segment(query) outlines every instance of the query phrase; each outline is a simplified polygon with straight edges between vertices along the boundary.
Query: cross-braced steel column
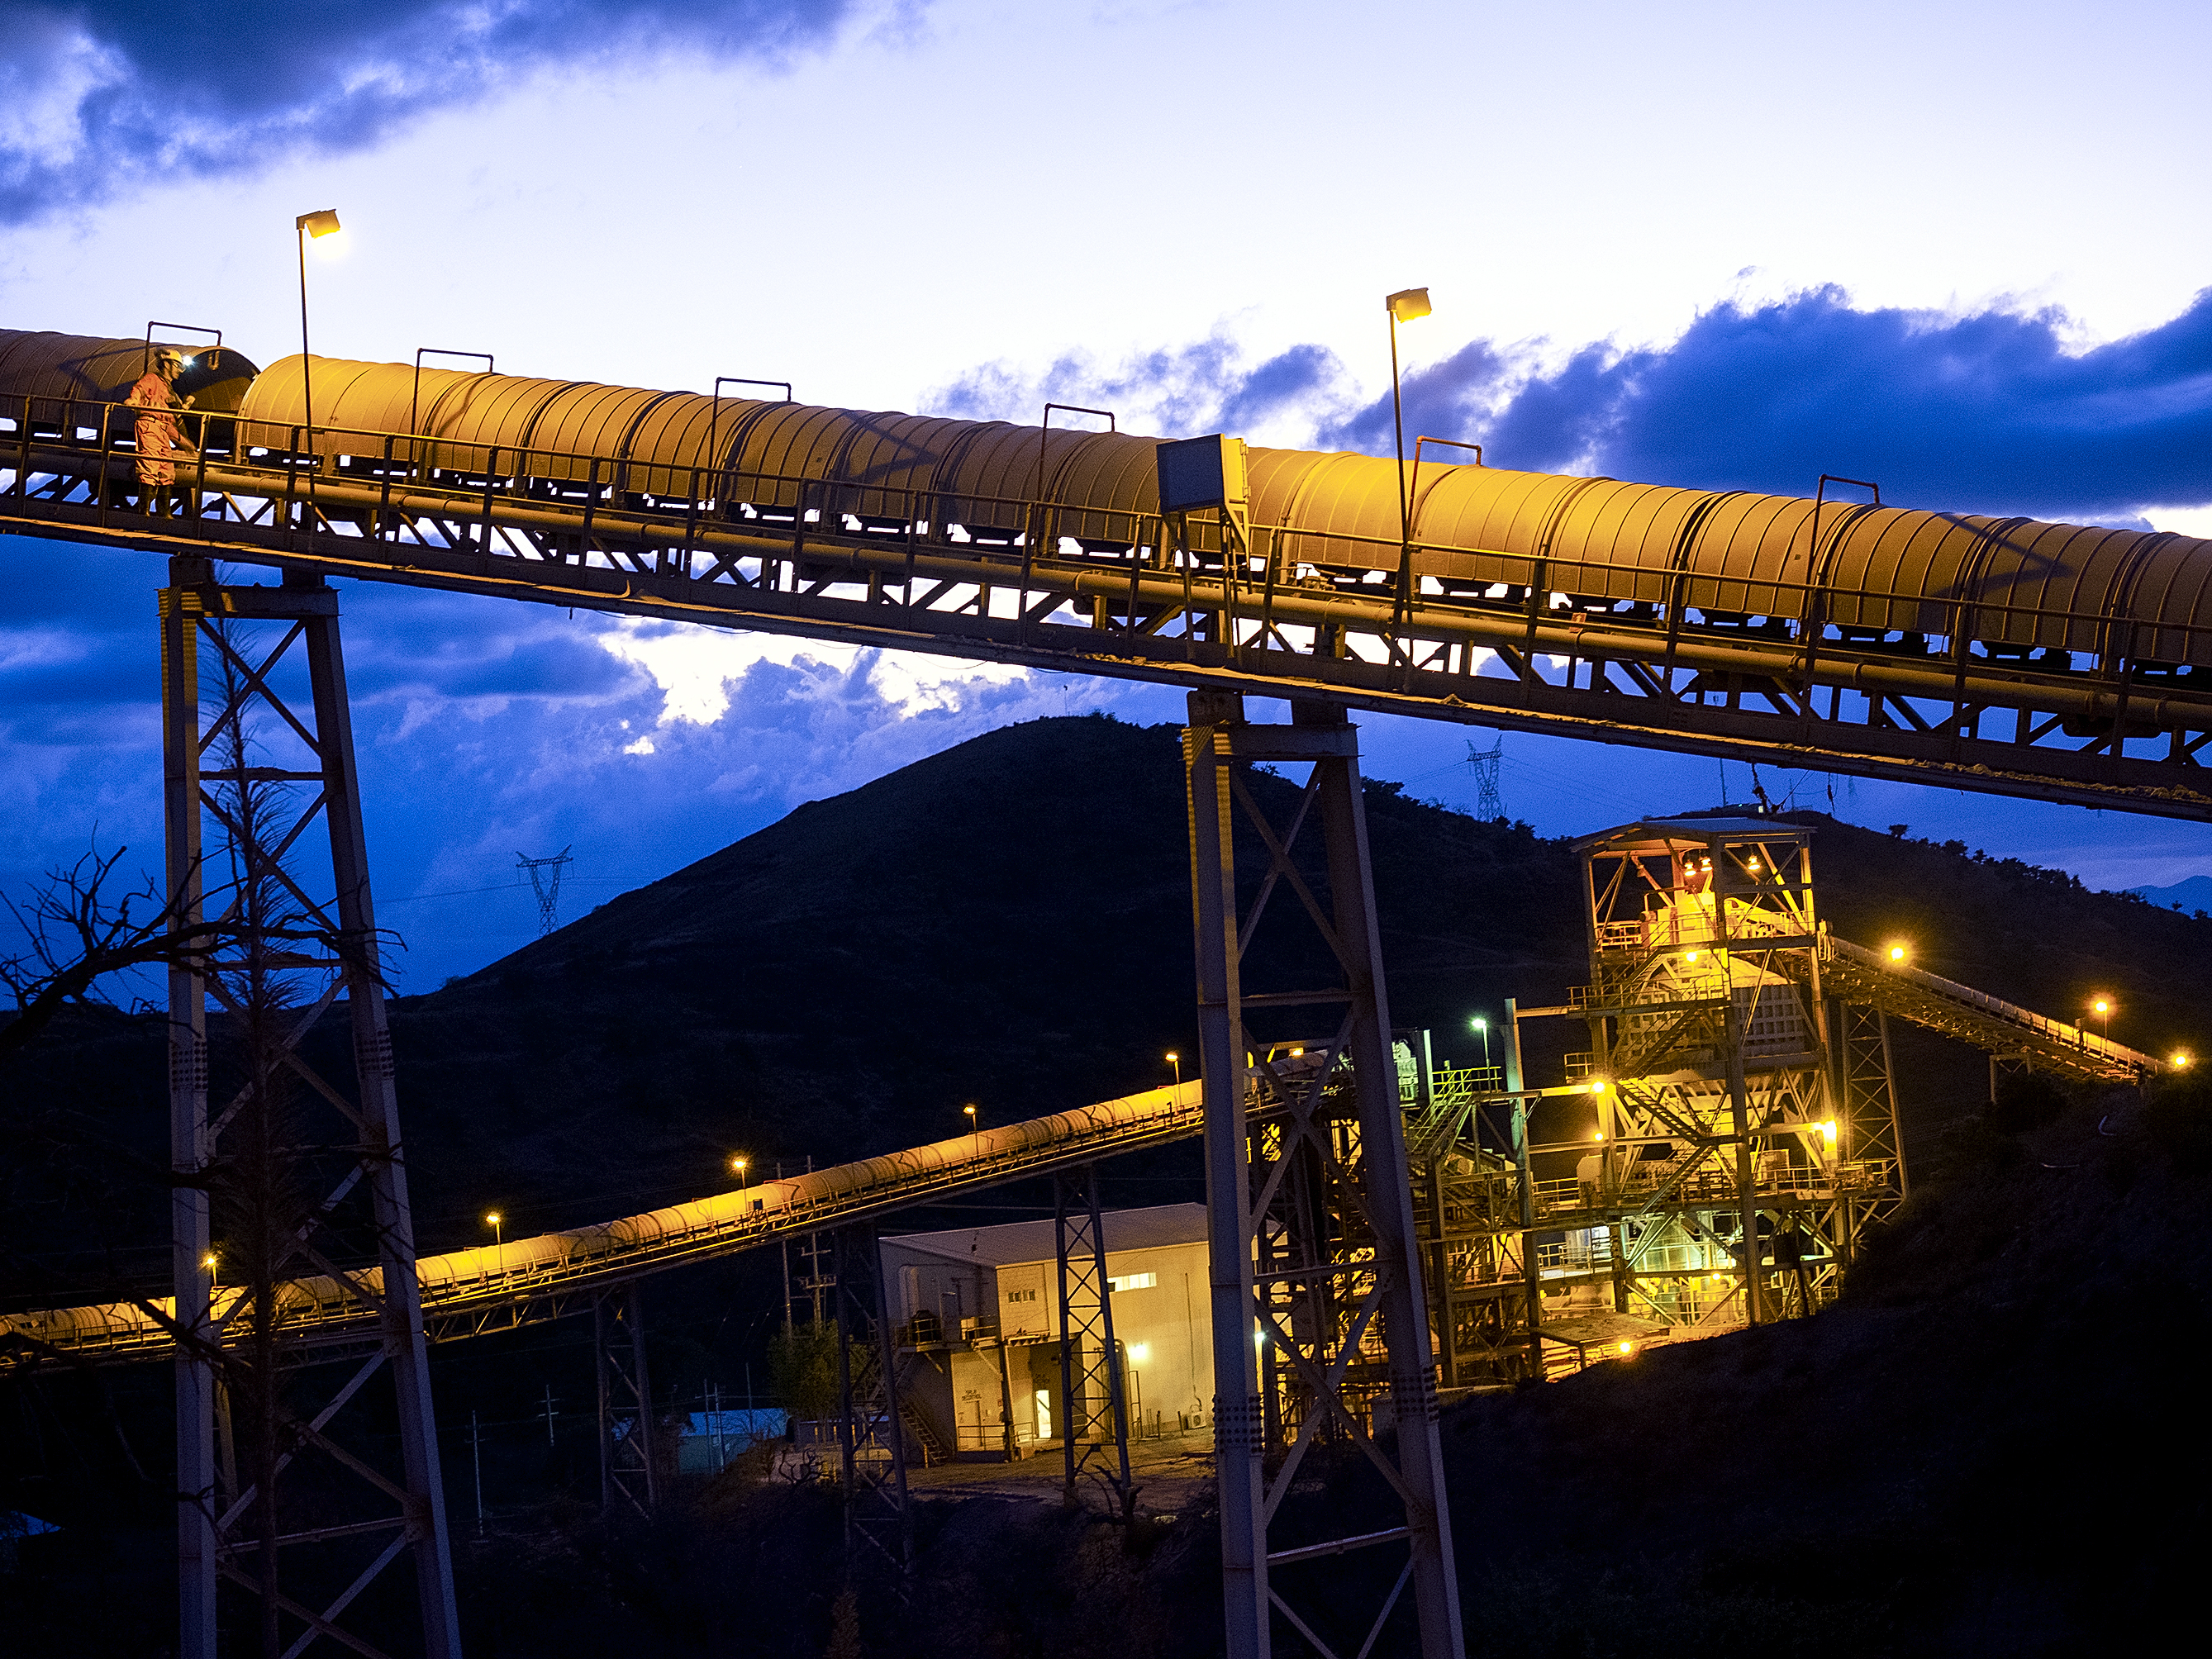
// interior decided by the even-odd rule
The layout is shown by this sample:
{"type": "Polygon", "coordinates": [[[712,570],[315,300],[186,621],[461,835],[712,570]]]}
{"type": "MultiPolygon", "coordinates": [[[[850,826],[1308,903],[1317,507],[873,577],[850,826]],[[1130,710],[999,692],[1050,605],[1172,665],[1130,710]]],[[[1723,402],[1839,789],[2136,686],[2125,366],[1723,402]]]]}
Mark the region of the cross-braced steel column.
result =
{"type": "Polygon", "coordinates": [[[1058,1429],[1064,1446],[1064,1502],[1076,1504],[1079,1479],[1094,1458],[1103,1462],[1108,1447],[1099,1430],[1103,1420],[1109,1427],[1116,1467],[1104,1473],[1125,1524],[1133,1518],[1136,1488],[1131,1476],[1127,1443],[1128,1425],[1122,1363],[1114,1331],[1111,1291],[1096,1164],[1054,1176],[1055,1244],[1058,1274],[1061,1420],[1058,1429]]]}
{"type": "Polygon", "coordinates": [[[865,1541],[897,1575],[901,1597],[914,1555],[912,1519],[908,1501],[904,1407],[899,1396],[897,1352],[873,1224],[865,1224],[834,1234],[836,1278],[830,1291],[838,1355],[841,1474],[848,1575],[859,1559],[853,1546],[865,1541]]]}
{"type": "Polygon", "coordinates": [[[228,879],[222,913],[170,976],[174,1276],[177,1297],[180,1651],[189,1659],[214,1659],[216,1578],[226,1576],[262,1598],[265,1632],[283,1616],[300,1630],[291,1652],[325,1635],[368,1654],[377,1650],[337,1622],[364,1587],[403,1553],[414,1560],[425,1654],[458,1659],[459,1644],[408,1197],[334,593],[318,577],[293,576],[278,588],[219,586],[207,560],[179,556],[161,599],[168,904],[173,927],[196,928],[206,906],[203,815],[219,827],[228,879]],[[260,1303],[295,1259],[313,1261],[380,1319],[381,1343],[314,1413],[295,1411],[265,1341],[249,1361],[223,1331],[267,1322],[260,1303]],[[218,1140],[249,1123],[268,1154],[270,1113],[284,1109],[269,1079],[297,1079],[301,1101],[332,1109],[349,1133],[289,1135],[303,1145],[283,1153],[301,1176],[328,1154],[335,1184],[318,1206],[292,1208],[253,1158],[229,1159],[218,1140]],[[279,1473],[313,1452],[361,1477],[368,1509],[359,1518],[283,1535],[279,1473]],[[396,1382],[401,1470],[395,1481],[338,1444],[338,1415],[369,1377],[388,1363],[396,1382]],[[218,1504],[213,1398],[220,1370],[234,1405],[246,1378],[262,1452],[243,1491],[233,1474],[218,1504]],[[276,1551],[288,1561],[391,1534],[368,1563],[324,1561],[353,1582],[319,1609],[278,1589],[276,1551]],[[357,1095],[352,1102],[313,1072],[299,1045],[341,993],[349,1002],[357,1095]],[[206,1005],[210,994],[223,1002],[246,1062],[246,1084],[219,1116],[210,1115],[206,1005]],[[228,1203],[254,1282],[214,1295],[210,1191],[228,1203]],[[319,901],[289,861],[319,812],[328,830],[333,898],[319,901]],[[313,725],[286,701],[287,653],[303,640],[313,725]],[[220,670],[219,712],[202,722],[201,646],[220,670]],[[245,649],[252,623],[288,625],[265,655],[245,649]],[[310,995],[321,975],[320,1000],[289,1011],[279,982],[310,995]],[[290,757],[290,764],[248,764],[249,749],[290,757]],[[254,1571],[247,1571],[247,1521],[260,1537],[254,1571]],[[221,741],[225,764],[204,769],[202,751],[221,741]],[[374,1258],[373,1269],[338,1266],[346,1256],[374,1258]]]}
{"type": "Polygon", "coordinates": [[[613,1513],[617,1498],[638,1517],[650,1519],[657,1505],[658,1478],[651,1388],[642,1326],[641,1291],[635,1283],[592,1298],[603,1513],[613,1513]],[[626,1432],[617,1427],[625,1407],[635,1412],[631,1428],[626,1432]]]}
{"type": "MultiPolygon", "coordinates": [[[[175,1365],[180,1651],[188,1659],[212,1659],[217,1645],[214,1367],[201,1346],[220,1340],[210,1326],[210,1203],[204,1172],[209,1162],[207,1041],[204,982],[198,967],[179,961],[169,968],[169,1083],[172,1158],[173,1281],[179,1340],[175,1365]]],[[[166,894],[173,929],[198,928],[204,921],[198,635],[204,603],[199,586],[212,580],[206,560],[178,558],[172,564],[172,586],[159,594],[165,789],[166,894]]]]}
{"type": "Polygon", "coordinates": [[[1326,1653],[1328,1646],[1269,1581],[1270,1566],[1403,1540],[1407,1565],[1366,1632],[1371,1646],[1404,1588],[1412,1585],[1423,1659],[1462,1659],[1464,1645],[1444,1492],[1428,1321],[1372,890],[1354,729],[1337,708],[1294,702],[1292,727],[1247,725],[1238,696],[1194,693],[1184,738],[1205,1104],[1216,1394],[1215,1415],[1228,1652],[1233,1659],[1265,1659],[1271,1606],[1326,1653]],[[1403,1525],[1269,1555],[1267,1527],[1308,1449],[1324,1433],[1345,1437],[1376,1464],[1400,1503],[1403,1525]],[[1247,1009],[1298,1006],[1340,1009],[1340,1022],[1323,1058],[1303,1057],[1304,1085],[1271,1063],[1263,1068],[1279,1124],[1265,1188],[1255,1199],[1247,1114],[1254,1083],[1246,1056],[1261,1048],[1244,1026],[1247,1009]],[[1294,892],[1336,961],[1342,984],[1255,995],[1243,988],[1241,956],[1271,896],[1294,892]],[[1271,1271],[1268,1298],[1255,1296],[1256,1226],[1301,1164],[1324,1170],[1364,1235],[1356,1251],[1334,1258],[1331,1241],[1284,1233],[1284,1271],[1271,1271]],[[1300,1421],[1281,1468],[1267,1481],[1255,1338],[1268,1342],[1296,1379],[1300,1421]],[[1284,834],[1270,825],[1236,774],[1240,762],[1309,763],[1313,769],[1296,819],[1284,834]],[[1345,1377],[1379,1325],[1386,1353],[1395,1457],[1373,1436],[1363,1400],[1349,1397],[1345,1377]],[[1272,865],[1248,915],[1239,913],[1233,842],[1234,805],[1241,805],[1267,847],[1272,865]],[[1319,817],[1327,860],[1327,915],[1292,860],[1297,835],[1309,816],[1319,817]],[[1326,1285],[1324,1312],[1306,1328],[1275,1318],[1276,1279],[1326,1285]],[[1340,1061],[1350,1063],[1353,1122],[1329,1120],[1323,1103],[1340,1061]]]}

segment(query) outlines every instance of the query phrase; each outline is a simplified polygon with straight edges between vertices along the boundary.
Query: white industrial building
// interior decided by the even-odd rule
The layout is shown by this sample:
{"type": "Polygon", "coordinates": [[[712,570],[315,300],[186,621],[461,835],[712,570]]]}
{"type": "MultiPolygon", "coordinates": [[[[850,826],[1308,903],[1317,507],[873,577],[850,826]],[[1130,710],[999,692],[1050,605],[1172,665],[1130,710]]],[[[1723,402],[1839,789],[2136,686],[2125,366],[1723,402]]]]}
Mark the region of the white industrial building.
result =
{"type": "MultiPolygon", "coordinates": [[[[900,1387],[906,1418],[933,1457],[1006,1455],[1010,1428],[1014,1455],[1059,1437],[1061,1365],[1055,1223],[1048,1219],[882,1238],[881,1263],[902,1357],[900,1387]]],[[[1185,1204],[1105,1212],[1103,1218],[1112,1316],[1133,1435],[1154,1436],[1206,1426],[1212,1389],[1205,1206],[1185,1204]]]]}

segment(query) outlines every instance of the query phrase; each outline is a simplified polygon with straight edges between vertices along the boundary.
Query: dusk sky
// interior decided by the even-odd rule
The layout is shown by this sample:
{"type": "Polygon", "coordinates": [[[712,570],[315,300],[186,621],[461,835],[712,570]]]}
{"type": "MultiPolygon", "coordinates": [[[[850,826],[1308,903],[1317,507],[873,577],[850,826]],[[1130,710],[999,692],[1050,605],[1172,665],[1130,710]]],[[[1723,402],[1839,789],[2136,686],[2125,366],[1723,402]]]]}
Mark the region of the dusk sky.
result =
{"type": "MultiPolygon", "coordinates": [[[[317,351],[402,361],[422,345],[494,352],[503,371],[703,390],[717,374],[790,379],[804,402],[1035,421],[1045,398],[1115,408],[1122,429],[1388,452],[1383,294],[1425,283],[1436,313],[1405,329],[1409,429],[1483,440],[1492,464],[1808,494],[1822,471],[1875,478],[1901,504],[2212,532],[2212,133],[2201,117],[2212,9],[2179,4],[1747,6],[845,3],[827,0],[528,0],[67,5],[0,1],[0,326],[135,337],[150,319],[211,325],[264,364],[299,349],[294,216],[333,206],[347,230],[310,261],[317,351]]],[[[1141,722],[1180,719],[1180,692],[348,583],[341,585],[380,911],[407,940],[402,988],[424,991],[526,942],[537,919],[514,858],[574,847],[570,915],[826,796],[1003,722],[1097,708],[1141,722]]],[[[99,842],[160,864],[153,560],[13,538],[0,547],[0,889],[99,842]]],[[[1769,794],[2131,886],[2212,872],[2212,828],[1762,768],[1769,794]]],[[[1553,835],[1720,799],[1717,763],[1507,734],[1506,809],[1553,835]]],[[[1473,805],[1463,728],[1363,716],[1368,769],[1449,804],[1473,805]]],[[[1729,765],[1727,798],[1751,799],[1748,769],[1729,765]]]]}

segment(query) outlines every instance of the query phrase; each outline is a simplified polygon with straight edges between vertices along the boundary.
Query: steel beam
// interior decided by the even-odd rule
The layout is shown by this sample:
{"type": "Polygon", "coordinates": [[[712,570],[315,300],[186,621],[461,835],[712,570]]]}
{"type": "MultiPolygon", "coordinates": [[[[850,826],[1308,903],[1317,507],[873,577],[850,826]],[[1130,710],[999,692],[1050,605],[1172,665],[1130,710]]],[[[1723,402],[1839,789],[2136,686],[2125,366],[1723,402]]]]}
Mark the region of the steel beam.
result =
{"type": "MultiPolygon", "coordinates": [[[[173,1264],[179,1545],[179,1651],[185,1659],[216,1659],[217,1555],[216,1531],[215,1369],[204,1351],[222,1340],[209,1317],[211,1292],[210,1203],[204,1172],[210,1160],[205,986],[197,964],[176,961],[168,970],[173,1264]]],[[[203,924],[200,700],[198,645],[204,588],[213,578],[206,560],[184,555],[171,561],[170,584],[159,596],[164,768],[166,897],[173,928],[181,931],[203,924]]]]}
{"type": "MultiPolygon", "coordinates": [[[[405,1179],[335,596],[317,577],[296,574],[281,588],[222,587],[204,559],[179,557],[161,599],[168,905],[178,927],[205,922],[205,822],[217,824],[230,886],[209,946],[170,972],[175,1317],[168,1331],[178,1364],[180,1652],[213,1659],[217,1575],[271,1595],[270,1580],[239,1571],[230,1534],[251,1510],[264,1540],[276,1533],[275,1470],[313,1449],[361,1476],[378,1502],[400,1493],[400,1512],[288,1534],[286,1542],[337,1540],[387,1528],[398,1535],[360,1575],[363,1584],[404,1551],[413,1558],[425,1655],[457,1659],[460,1650],[405,1179]],[[296,1446],[264,1468],[272,1489],[239,1492],[216,1513],[216,1382],[245,1362],[224,1327],[252,1319],[252,1287],[227,1288],[216,1304],[209,1190],[228,1182],[248,1213],[276,1220],[271,1293],[292,1260],[329,1271],[334,1296],[380,1333],[373,1358],[312,1418],[294,1412],[264,1376],[252,1394],[263,1445],[291,1436],[296,1446]],[[344,1168],[324,1202],[293,1215],[265,1211],[275,1193],[247,1186],[265,1179],[223,1155],[222,1131],[273,1067],[299,1079],[303,1102],[333,1109],[344,1168]],[[289,1035],[246,1056],[247,1085],[224,1113],[211,1117],[206,1041],[208,996],[220,998],[241,1034],[268,1030],[283,997],[266,990],[271,975],[330,975],[319,1003],[286,1012],[289,1035]],[[337,1443],[333,1419],[363,1382],[389,1360],[398,1395],[401,1471],[395,1483],[337,1443]],[[315,1074],[298,1050],[301,1038],[342,991],[349,998],[356,1098],[353,1102],[315,1074]],[[318,900],[289,866],[318,813],[326,821],[333,898],[318,900]],[[303,639],[313,714],[303,720],[275,689],[277,670],[293,644],[303,639]],[[345,1231],[364,1200],[376,1267],[369,1273],[331,1268],[330,1255],[358,1249],[345,1231]],[[276,778],[316,788],[288,826],[277,796],[246,797],[276,778]],[[203,724],[199,653],[204,644],[222,672],[219,710],[203,724]],[[249,742],[301,754],[291,767],[242,766],[249,742]],[[257,621],[282,624],[282,638],[258,661],[245,643],[257,621]],[[201,753],[220,737],[231,745],[223,768],[206,769],[201,753]]],[[[335,1626],[343,1602],[314,1615],[279,1597],[274,1606],[308,1626],[300,1644],[335,1626]]],[[[297,1351],[280,1320],[275,1337],[288,1357],[297,1351]]]]}
{"type": "Polygon", "coordinates": [[[1320,1553],[1405,1541],[1409,1560],[1369,1634],[1372,1643],[1410,1579],[1424,1659],[1462,1659],[1464,1645],[1443,1481],[1429,1325],[1371,882],[1355,731],[1335,708],[1295,702],[1291,727],[1248,725],[1239,699],[1197,693],[1183,737],[1205,1101],[1215,1389],[1214,1415],[1227,1650],[1232,1659],[1261,1659],[1271,1649],[1271,1608],[1311,1640],[1310,1625],[1271,1580],[1272,1569],[1320,1553]],[[1267,1525],[1308,1449],[1322,1436],[1346,1437],[1376,1462],[1401,1507],[1402,1526],[1270,1557],[1267,1525]],[[1341,984],[1274,994],[1249,993],[1241,976],[1243,945],[1277,890],[1293,892],[1337,960],[1341,984]],[[1336,1039],[1294,1085],[1269,1060],[1252,1073],[1246,1056],[1267,1047],[1247,1028],[1246,1010],[1296,1006],[1342,1009],[1336,1039]],[[1312,766],[1297,820],[1285,831],[1267,823],[1236,773],[1254,760],[1312,766]],[[1270,1479],[1263,1469],[1268,1418],[1256,1359],[1261,1342],[1273,1349],[1297,1408],[1280,1414],[1288,1454],[1270,1479]],[[1382,1400],[1346,1387],[1346,1373],[1378,1323],[1385,1343],[1392,1456],[1378,1445],[1382,1400]],[[1240,803],[1268,848],[1272,867],[1249,912],[1240,908],[1232,830],[1240,803]],[[1310,817],[1320,828],[1327,870],[1326,915],[1294,861],[1297,835],[1310,817]],[[1316,1233],[1292,1171],[1319,1164],[1335,1218],[1316,1233]],[[1288,1113],[1267,1135],[1276,1150],[1264,1170],[1252,1157],[1253,1105],[1264,1096],[1288,1113]],[[1349,1115],[1329,1115],[1344,1065],[1353,1099],[1349,1115]],[[1288,1328],[1275,1314],[1280,1293],[1292,1296],[1288,1328]],[[1255,1279],[1255,1255],[1270,1266],[1264,1295],[1255,1279]]]}

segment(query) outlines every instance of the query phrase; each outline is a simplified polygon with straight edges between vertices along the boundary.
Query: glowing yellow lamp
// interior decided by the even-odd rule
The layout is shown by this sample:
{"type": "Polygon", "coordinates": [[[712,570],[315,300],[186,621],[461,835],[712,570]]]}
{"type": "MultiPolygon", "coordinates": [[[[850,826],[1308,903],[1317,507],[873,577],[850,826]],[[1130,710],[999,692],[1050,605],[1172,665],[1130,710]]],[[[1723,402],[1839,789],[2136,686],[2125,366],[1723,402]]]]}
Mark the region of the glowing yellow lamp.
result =
{"type": "Polygon", "coordinates": [[[1893,944],[1888,950],[1889,959],[1894,963],[1903,963],[1907,957],[1907,947],[1902,944],[1893,944]]]}
{"type": "Polygon", "coordinates": [[[319,240],[339,233],[342,228],[337,213],[331,209],[300,215],[295,221],[295,228],[312,240],[319,240]]]}
{"type": "Polygon", "coordinates": [[[1398,322],[1408,322],[1431,315],[1431,308],[1426,288],[1419,288],[1399,291],[1387,296],[1386,304],[1392,317],[1398,322]]]}

